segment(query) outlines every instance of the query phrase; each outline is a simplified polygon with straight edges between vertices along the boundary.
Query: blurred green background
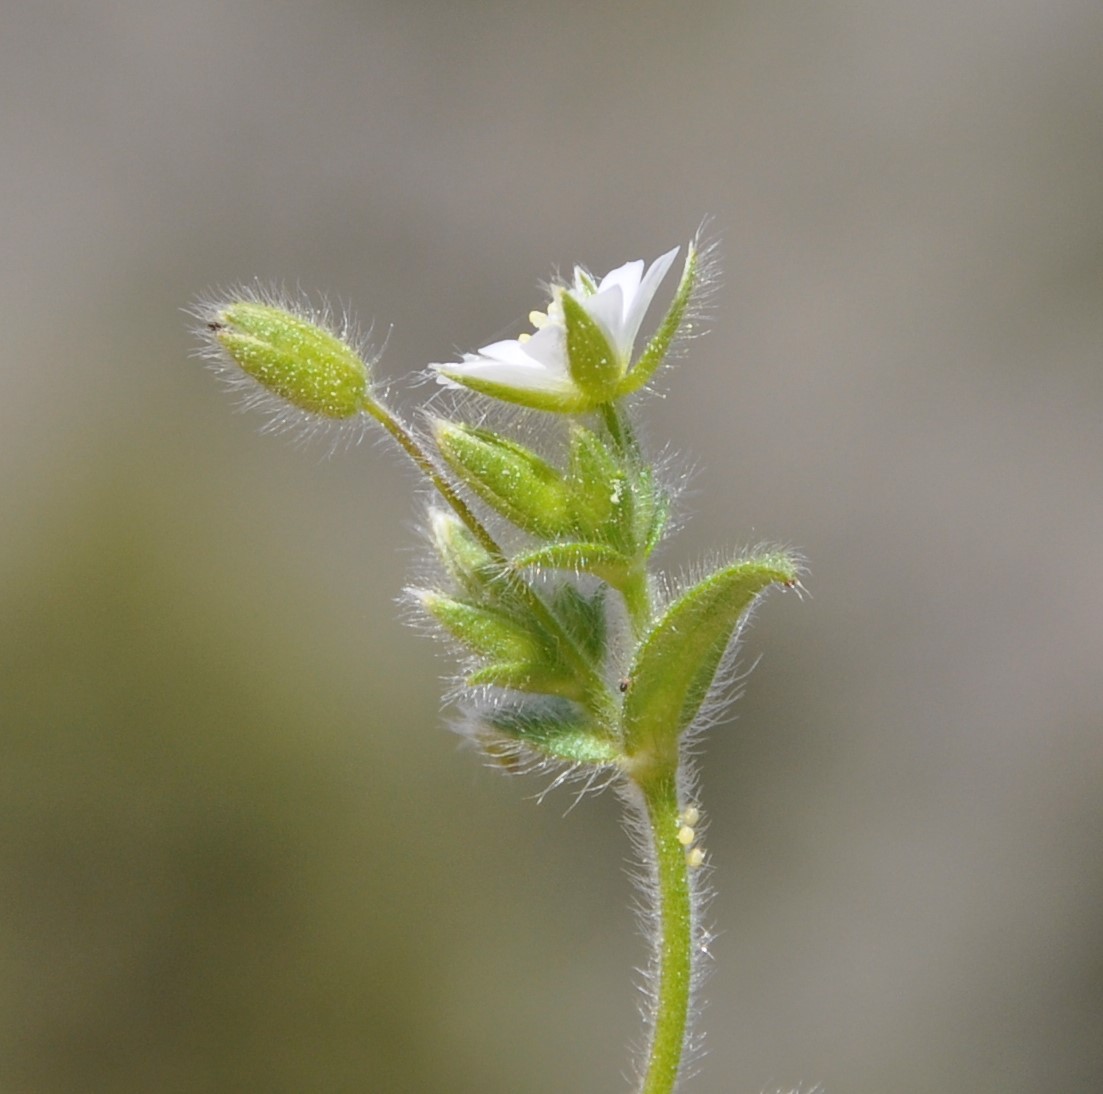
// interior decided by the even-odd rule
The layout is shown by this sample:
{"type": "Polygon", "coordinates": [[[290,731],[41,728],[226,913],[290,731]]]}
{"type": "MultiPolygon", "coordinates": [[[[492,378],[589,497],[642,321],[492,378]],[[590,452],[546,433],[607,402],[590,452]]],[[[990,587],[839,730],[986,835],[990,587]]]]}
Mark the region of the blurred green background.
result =
{"type": "Polygon", "coordinates": [[[5,8],[0,39],[0,317],[0,608],[0,1090],[17,1094],[157,1091],[618,1092],[638,1020],[630,970],[642,962],[614,799],[531,801],[542,784],[490,773],[442,727],[439,654],[396,618],[395,597],[417,556],[412,476],[371,442],[333,458],[258,434],[195,361],[183,309],[202,290],[258,277],[324,291],[391,338],[380,371],[395,380],[488,340],[542,303],[539,281],[579,260],[598,272],[683,242],[712,213],[726,270],[713,329],[649,404],[652,436],[696,461],[690,523],[663,558],[675,572],[729,545],[784,540],[808,554],[812,598],[772,597],[747,638],[745,665],[762,655],[734,722],[712,732],[702,761],[718,930],[698,1094],[824,1085],[829,1094],[1027,1093],[1103,1088],[1103,694],[1100,687],[1103,511],[1103,8],[1098,1],[510,4],[501,2],[47,3],[5,8]]]}

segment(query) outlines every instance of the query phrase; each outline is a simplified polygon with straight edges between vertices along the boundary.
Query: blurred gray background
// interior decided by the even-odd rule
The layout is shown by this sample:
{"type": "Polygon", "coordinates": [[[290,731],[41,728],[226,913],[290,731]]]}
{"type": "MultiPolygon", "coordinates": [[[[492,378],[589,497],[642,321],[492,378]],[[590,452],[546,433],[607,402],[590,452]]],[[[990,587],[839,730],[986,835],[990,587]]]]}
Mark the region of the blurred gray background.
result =
{"type": "Polygon", "coordinates": [[[663,557],[674,572],[731,545],[783,540],[807,553],[811,598],[771,597],[748,636],[744,664],[762,655],[734,722],[712,732],[702,764],[718,931],[698,1094],[824,1085],[829,1094],[1103,1090],[1103,702],[1099,670],[1103,588],[1103,8],[1098,1],[532,4],[329,0],[311,3],[7,4],[0,25],[0,317],[0,606],[0,1089],[12,1092],[358,1091],[563,1093],[622,1091],[637,1007],[629,970],[642,961],[614,798],[530,800],[542,784],[490,773],[441,726],[439,653],[396,619],[395,597],[417,555],[412,476],[373,443],[328,459],[259,433],[195,361],[184,308],[203,289],[258,278],[324,291],[391,338],[379,372],[393,381],[487,341],[542,303],[541,280],[579,260],[597,272],[684,242],[710,213],[726,270],[713,328],[648,405],[652,434],[698,464],[688,526],[663,557]]]}

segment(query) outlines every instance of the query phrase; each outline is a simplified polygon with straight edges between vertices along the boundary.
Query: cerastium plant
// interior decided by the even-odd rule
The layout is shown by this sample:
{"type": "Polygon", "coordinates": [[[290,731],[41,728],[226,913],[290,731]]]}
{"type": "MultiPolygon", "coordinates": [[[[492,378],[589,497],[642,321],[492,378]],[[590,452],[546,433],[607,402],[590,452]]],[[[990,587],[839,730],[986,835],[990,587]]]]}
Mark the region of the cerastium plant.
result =
{"type": "Polygon", "coordinates": [[[615,786],[625,804],[630,832],[641,859],[646,929],[654,949],[647,977],[647,1035],[639,1064],[639,1090],[648,1094],[674,1091],[690,1056],[693,1001],[709,936],[702,919],[704,851],[699,841],[702,816],[689,754],[694,736],[717,719],[730,688],[735,641],[754,604],[770,586],[798,587],[799,560],[783,549],[733,555],[690,582],[676,582],[653,570],[652,557],[670,526],[674,487],[637,435],[634,404],[662,365],[696,332],[709,279],[709,253],[690,243],[671,304],[638,354],[635,343],[646,312],[679,253],[676,247],[649,265],[632,261],[599,278],[577,267],[570,282],[552,284],[546,311],[530,314],[535,333],[485,346],[455,363],[428,366],[446,391],[436,393],[413,427],[389,405],[373,377],[374,360],[346,322],[335,332],[327,315],[254,290],[230,293],[197,308],[208,353],[223,374],[246,389],[246,402],[272,408],[271,425],[381,426],[412,461],[434,491],[426,529],[437,563],[433,579],[408,593],[419,614],[457,649],[464,669],[452,693],[463,731],[492,759],[507,768],[552,772],[554,784],[580,779],[584,788],[615,786]]]}

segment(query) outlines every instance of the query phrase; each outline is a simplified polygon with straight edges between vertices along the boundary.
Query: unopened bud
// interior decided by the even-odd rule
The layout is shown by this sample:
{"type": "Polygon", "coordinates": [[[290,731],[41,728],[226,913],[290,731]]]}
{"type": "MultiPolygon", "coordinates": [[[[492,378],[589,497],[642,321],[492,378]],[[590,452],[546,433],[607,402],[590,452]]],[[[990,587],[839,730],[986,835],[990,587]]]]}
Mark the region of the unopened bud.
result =
{"type": "Polygon", "coordinates": [[[369,400],[370,373],[368,365],[354,348],[313,320],[266,301],[244,298],[204,310],[203,319],[213,342],[230,361],[267,391],[306,414],[344,421],[359,414],[369,400]]]}
{"type": "Polygon", "coordinates": [[[434,545],[448,573],[465,593],[474,597],[481,597],[486,585],[500,570],[500,564],[493,559],[465,525],[451,512],[434,508],[430,513],[430,526],[434,545]]]}
{"type": "Polygon", "coordinates": [[[433,432],[439,451],[452,470],[485,502],[523,530],[537,536],[552,538],[570,529],[569,491],[562,475],[534,452],[517,443],[489,431],[439,419],[433,421],[433,432]]]}

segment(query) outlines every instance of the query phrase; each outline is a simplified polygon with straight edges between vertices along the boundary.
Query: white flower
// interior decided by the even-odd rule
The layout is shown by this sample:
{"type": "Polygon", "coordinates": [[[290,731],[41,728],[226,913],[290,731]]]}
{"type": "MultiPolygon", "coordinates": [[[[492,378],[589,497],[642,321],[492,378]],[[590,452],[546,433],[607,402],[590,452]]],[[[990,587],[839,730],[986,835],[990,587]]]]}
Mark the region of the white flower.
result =
{"type": "Polygon", "coordinates": [[[640,325],[656,292],[679,251],[677,246],[654,261],[645,272],[643,260],[631,261],[611,271],[597,283],[584,270],[576,268],[571,286],[554,285],[547,313],[533,312],[530,316],[536,332],[484,346],[476,353],[465,353],[459,363],[429,365],[436,373],[438,382],[448,386],[465,386],[505,400],[544,409],[573,411],[594,403],[593,394],[584,390],[573,376],[567,346],[567,326],[562,301],[565,294],[580,306],[602,335],[613,353],[615,374],[618,379],[628,374],[640,325]]]}

